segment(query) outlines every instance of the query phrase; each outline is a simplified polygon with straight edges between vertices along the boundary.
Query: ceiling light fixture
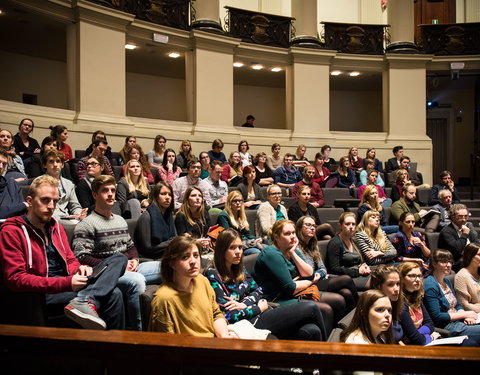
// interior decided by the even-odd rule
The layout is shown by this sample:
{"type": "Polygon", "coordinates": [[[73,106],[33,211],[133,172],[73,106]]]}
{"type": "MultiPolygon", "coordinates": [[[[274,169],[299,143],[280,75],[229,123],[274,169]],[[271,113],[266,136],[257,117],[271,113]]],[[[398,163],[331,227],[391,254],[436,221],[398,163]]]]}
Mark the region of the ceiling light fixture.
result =
{"type": "Polygon", "coordinates": [[[342,72],[337,70],[336,71],[332,71],[330,74],[333,76],[337,76],[342,74],[342,72]]]}
{"type": "Polygon", "coordinates": [[[243,63],[239,62],[234,62],[233,65],[235,67],[240,68],[238,67],[243,67],[244,65],[243,63]]]}
{"type": "Polygon", "coordinates": [[[349,76],[354,77],[359,76],[360,74],[360,72],[354,71],[355,72],[351,72],[350,71],[349,76]]]}
{"type": "Polygon", "coordinates": [[[255,70],[260,70],[264,68],[263,65],[259,64],[255,64],[250,67],[255,70]]]}
{"type": "Polygon", "coordinates": [[[180,57],[180,54],[176,52],[172,52],[167,55],[172,58],[176,58],[180,57]]]}
{"type": "Polygon", "coordinates": [[[282,68],[278,67],[274,67],[270,69],[272,72],[278,72],[282,71],[282,68]]]}
{"type": "Polygon", "coordinates": [[[136,49],[137,47],[136,45],[129,43],[128,43],[125,45],[125,49],[132,50],[136,49]]]}

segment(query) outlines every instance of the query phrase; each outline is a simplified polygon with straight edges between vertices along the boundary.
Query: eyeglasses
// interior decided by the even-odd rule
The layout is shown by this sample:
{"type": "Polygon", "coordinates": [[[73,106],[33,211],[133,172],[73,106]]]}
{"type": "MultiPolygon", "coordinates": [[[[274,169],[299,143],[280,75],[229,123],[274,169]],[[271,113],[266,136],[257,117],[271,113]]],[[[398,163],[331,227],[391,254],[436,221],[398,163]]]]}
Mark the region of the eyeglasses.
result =
{"type": "Polygon", "coordinates": [[[86,165],[87,167],[91,166],[95,167],[101,165],[97,162],[87,162],[86,165]]]}
{"type": "Polygon", "coordinates": [[[273,196],[280,196],[283,194],[281,192],[277,192],[275,193],[271,193],[268,195],[273,196]]]}
{"type": "Polygon", "coordinates": [[[242,203],[245,201],[242,199],[235,199],[231,201],[233,204],[237,204],[242,203]]]}
{"type": "Polygon", "coordinates": [[[407,274],[406,276],[410,279],[414,280],[418,279],[419,280],[423,278],[423,276],[422,275],[414,274],[407,274]]]}
{"type": "Polygon", "coordinates": [[[191,166],[190,169],[196,169],[200,170],[201,168],[201,166],[191,166]]]}

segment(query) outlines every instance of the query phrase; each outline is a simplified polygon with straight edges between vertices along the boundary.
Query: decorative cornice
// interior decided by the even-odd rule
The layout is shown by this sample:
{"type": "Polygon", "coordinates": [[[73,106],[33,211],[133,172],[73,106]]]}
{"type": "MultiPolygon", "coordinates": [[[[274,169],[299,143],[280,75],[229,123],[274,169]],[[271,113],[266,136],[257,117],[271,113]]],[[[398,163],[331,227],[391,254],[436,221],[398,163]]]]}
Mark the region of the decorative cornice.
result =
{"type": "Polygon", "coordinates": [[[409,69],[422,68],[426,68],[427,63],[431,61],[434,55],[427,55],[421,54],[423,55],[407,54],[404,55],[400,54],[386,54],[385,58],[388,63],[390,68],[401,69],[409,69]]]}
{"type": "Polygon", "coordinates": [[[77,0],[72,2],[72,6],[75,13],[75,19],[79,21],[83,21],[103,27],[108,27],[108,28],[124,32],[129,24],[135,19],[134,15],[126,13],[113,9],[102,6],[83,0],[77,0]]]}
{"type": "Polygon", "coordinates": [[[228,53],[233,54],[234,48],[240,44],[240,40],[211,33],[197,30],[191,30],[191,38],[193,39],[193,43],[196,48],[208,50],[218,52],[228,53]]]}
{"type": "Polygon", "coordinates": [[[332,50],[318,49],[308,49],[297,47],[291,47],[290,49],[291,59],[293,63],[300,63],[320,65],[329,65],[334,57],[337,55],[337,52],[332,50]]]}

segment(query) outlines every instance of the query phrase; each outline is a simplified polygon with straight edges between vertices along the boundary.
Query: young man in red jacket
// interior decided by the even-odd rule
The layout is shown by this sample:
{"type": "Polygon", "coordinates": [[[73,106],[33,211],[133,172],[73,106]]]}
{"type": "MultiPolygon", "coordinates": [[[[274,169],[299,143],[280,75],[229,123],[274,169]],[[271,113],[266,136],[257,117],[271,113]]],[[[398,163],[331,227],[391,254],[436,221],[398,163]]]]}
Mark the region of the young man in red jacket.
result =
{"type": "Polygon", "coordinates": [[[0,228],[0,262],[5,286],[13,292],[29,292],[44,293],[47,305],[65,305],[65,314],[85,328],[94,329],[124,329],[124,307],[121,293],[116,287],[118,278],[122,276],[126,267],[127,259],[124,255],[119,254],[106,259],[96,267],[95,271],[104,270],[96,277],[92,277],[93,269],[78,262],[70,248],[66,234],[63,228],[52,216],[59,198],[58,181],[50,176],[41,176],[34,180],[30,186],[26,201],[28,205],[28,214],[21,216],[13,217],[5,221],[0,228]]]}

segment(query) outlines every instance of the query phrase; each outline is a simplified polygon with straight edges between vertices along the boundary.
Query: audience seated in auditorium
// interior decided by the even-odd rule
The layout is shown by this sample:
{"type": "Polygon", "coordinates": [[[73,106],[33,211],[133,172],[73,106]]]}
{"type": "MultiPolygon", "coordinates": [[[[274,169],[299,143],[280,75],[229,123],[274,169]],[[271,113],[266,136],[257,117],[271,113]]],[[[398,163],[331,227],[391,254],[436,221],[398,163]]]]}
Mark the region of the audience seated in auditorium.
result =
{"type": "Polygon", "coordinates": [[[378,195],[378,200],[384,208],[392,206],[392,199],[388,198],[382,187],[375,182],[378,182],[378,176],[379,172],[374,169],[370,169],[367,171],[362,171],[362,173],[365,172],[366,182],[358,188],[358,192],[357,193],[358,199],[362,199],[365,190],[367,186],[373,186],[376,188],[378,195]]]}
{"type": "Polygon", "coordinates": [[[87,214],[87,208],[82,208],[77,198],[75,190],[75,185],[69,180],[61,176],[61,171],[64,166],[65,161],[63,152],[52,149],[43,154],[42,159],[43,167],[48,175],[54,178],[58,183],[58,188],[60,195],[53,214],[54,218],[60,221],[61,224],[67,224],[69,219],[81,220],[85,218],[87,214]]]}
{"type": "MultiPolygon", "coordinates": [[[[371,159],[363,159],[365,167],[360,173],[359,177],[361,185],[366,185],[370,182],[369,181],[367,173],[372,170],[376,172],[376,178],[373,182],[373,184],[380,186],[382,189],[385,185],[385,184],[378,170],[374,168],[375,164],[375,162],[371,159]]],[[[360,197],[359,195],[359,199],[361,199],[360,197]]]]}
{"type": "Polygon", "coordinates": [[[392,328],[392,309],[390,300],[380,290],[368,290],[361,295],[354,315],[350,324],[346,329],[342,331],[340,338],[342,342],[354,344],[394,344],[392,328]]]}
{"type": "Polygon", "coordinates": [[[252,209],[257,209],[260,204],[266,199],[260,186],[256,182],[256,173],[255,169],[253,165],[249,165],[243,168],[243,179],[237,187],[239,191],[240,191],[244,201],[244,207],[252,209]]]}
{"type": "Polygon", "coordinates": [[[125,164],[122,167],[122,175],[125,176],[126,167],[126,163],[131,160],[137,160],[141,164],[143,176],[144,176],[149,184],[154,184],[154,178],[151,171],[147,158],[142,149],[140,145],[134,144],[127,149],[126,155],[127,159],[125,164]]]}
{"type": "Polygon", "coordinates": [[[168,333],[184,334],[196,336],[230,338],[235,337],[228,330],[226,321],[215,299],[215,294],[207,278],[200,274],[201,245],[196,239],[186,236],[175,237],[165,251],[161,266],[161,272],[163,283],[157,290],[151,303],[152,309],[149,326],[149,330],[168,333]]]}
{"type": "Polygon", "coordinates": [[[262,203],[257,210],[256,221],[256,230],[257,236],[261,238],[266,242],[268,238],[268,233],[272,226],[277,220],[286,219],[288,218],[287,209],[281,204],[282,194],[281,188],[277,185],[270,185],[267,189],[267,201],[262,203]]]}
{"type": "Polygon", "coordinates": [[[273,143],[275,144],[272,144],[271,149],[272,155],[267,156],[267,160],[266,162],[268,167],[273,171],[282,166],[283,160],[283,159],[280,155],[281,146],[277,143],[273,143]]]}
{"type": "Polygon", "coordinates": [[[378,159],[376,157],[376,149],[374,148],[368,148],[366,152],[366,156],[363,160],[363,168],[366,170],[370,169],[374,169],[378,171],[380,173],[378,174],[383,173],[383,171],[382,162],[378,159]],[[374,164],[372,168],[368,168],[367,164],[367,160],[373,160],[374,164]]]}
{"type": "MultiPolygon", "coordinates": [[[[92,145],[96,138],[97,139],[102,139],[106,141],[107,141],[107,139],[106,135],[103,131],[99,130],[98,130],[92,133],[91,143],[92,142],[85,151],[85,155],[89,155],[91,154],[93,149],[93,145],[92,145]]],[[[113,158],[111,148],[110,146],[107,146],[107,149],[104,155],[105,155],[112,165],[113,162],[113,158]]]]}
{"type": "Polygon", "coordinates": [[[307,185],[303,185],[298,188],[296,202],[289,207],[288,212],[288,218],[296,223],[301,217],[307,215],[313,217],[315,221],[315,230],[318,240],[324,240],[331,239],[334,235],[334,231],[330,224],[326,223],[322,224],[318,214],[317,208],[316,208],[310,203],[309,203],[311,195],[311,188],[307,185]]]}
{"type": "Polygon", "coordinates": [[[357,247],[362,254],[364,260],[368,265],[393,264],[393,261],[397,253],[387,236],[380,226],[380,214],[376,211],[367,211],[363,216],[362,220],[357,226],[355,235],[353,239],[357,247]]]}
{"type": "Polygon", "coordinates": [[[436,327],[448,330],[452,336],[459,336],[466,335],[478,345],[480,345],[480,324],[477,323],[478,315],[473,311],[465,311],[463,307],[459,302],[450,281],[446,276],[450,275],[454,259],[451,252],[447,250],[439,248],[432,252],[430,266],[432,270],[432,274],[425,279],[425,305],[436,327]]]}
{"type": "Polygon", "coordinates": [[[148,199],[150,187],[142,173],[142,167],[139,161],[131,158],[126,164],[125,177],[122,177],[118,183],[116,194],[116,200],[120,205],[122,216],[126,218],[138,219],[143,211],[145,210],[148,205],[148,199]]]}
{"type": "Polygon", "coordinates": [[[349,168],[357,172],[358,174],[363,168],[363,160],[362,158],[358,156],[358,148],[354,146],[349,149],[348,156],[348,158],[350,163],[350,167],[349,168]]]}
{"type": "Polygon", "coordinates": [[[208,151],[208,153],[211,162],[218,160],[224,165],[227,161],[224,153],[222,152],[224,145],[223,141],[220,139],[215,139],[212,143],[212,150],[208,151]]]}
{"type": "Polygon", "coordinates": [[[303,179],[296,183],[293,188],[292,193],[292,197],[295,198],[297,197],[297,192],[300,186],[306,186],[310,187],[310,199],[309,203],[316,208],[323,207],[325,202],[322,190],[319,184],[314,181],[315,171],[315,167],[310,165],[304,168],[303,173],[303,179]]]}
{"type": "MultiPolygon", "coordinates": [[[[42,157],[45,152],[51,149],[58,150],[56,140],[50,136],[46,136],[42,141],[40,153],[34,153],[31,157],[29,161],[25,163],[25,167],[26,173],[29,178],[34,178],[44,174],[45,172],[42,166],[42,157]]],[[[65,166],[61,172],[62,177],[72,180],[69,164],[65,164],[65,166]]]]}
{"type": "Polygon", "coordinates": [[[402,186],[402,197],[391,205],[391,211],[390,222],[393,224],[398,224],[400,217],[403,212],[409,212],[414,214],[415,219],[417,227],[425,227],[426,223],[423,219],[427,212],[425,209],[421,209],[419,205],[416,201],[416,193],[417,189],[413,184],[407,183],[402,186]]]}
{"type": "Polygon", "coordinates": [[[57,179],[47,175],[36,178],[30,185],[27,200],[29,210],[26,215],[9,218],[0,228],[0,262],[5,286],[13,292],[31,292],[45,294],[46,306],[65,305],[65,314],[86,329],[124,329],[124,307],[121,293],[116,287],[118,278],[123,275],[128,260],[124,256],[115,255],[98,262],[97,270],[107,267],[94,282],[88,282],[88,278],[93,272],[92,268],[79,263],[72,252],[64,229],[52,217],[59,196],[57,179]]]}
{"type": "Polygon", "coordinates": [[[331,148],[329,145],[325,145],[321,147],[321,154],[324,155],[325,159],[324,166],[330,170],[331,172],[332,170],[336,164],[336,162],[334,158],[329,156],[331,152],[331,148]]]}
{"type": "Polygon", "coordinates": [[[399,230],[398,225],[389,225],[385,216],[385,209],[381,204],[381,200],[379,199],[378,188],[374,185],[368,185],[365,189],[362,196],[357,213],[357,221],[360,222],[366,212],[371,210],[379,213],[380,217],[380,221],[381,229],[388,234],[396,233],[399,230]]]}
{"type": "Polygon", "coordinates": [[[261,238],[257,238],[251,233],[245,212],[244,203],[241,192],[239,191],[233,191],[229,193],[225,207],[225,209],[217,216],[217,224],[226,229],[231,228],[237,231],[240,236],[243,244],[243,251],[244,255],[248,255],[258,253],[263,249],[263,242],[261,238]]]}
{"type": "MultiPolygon", "coordinates": [[[[430,185],[426,184],[423,183],[423,179],[420,173],[415,170],[411,169],[410,165],[411,159],[407,156],[402,156],[400,160],[400,169],[405,169],[408,173],[408,180],[418,188],[430,188],[430,185]]],[[[394,184],[394,178],[396,178],[395,174],[391,173],[390,175],[389,173],[389,180],[390,184],[394,184]]]]}
{"type": "Polygon", "coordinates": [[[404,184],[411,184],[411,181],[409,179],[409,175],[407,170],[403,169],[398,169],[394,172],[395,178],[395,183],[392,184],[391,197],[392,202],[395,202],[401,198],[403,194],[402,192],[404,184]]]}
{"type": "Polygon", "coordinates": [[[134,330],[142,330],[139,297],[144,291],[146,283],[160,283],[160,261],[139,262],[137,250],[129,234],[128,225],[122,217],[112,213],[112,209],[115,202],[115,194],[116,190],[115,179],[111,176],[101,175],[92,181],[92,189],[95,200],[95,210],[75,227],[72,247],[76,257],[83,264],[96,267],[104,259],[115,254],[121,254],[128,258],[124,274],[118,279],[117,286],[124,293],[130,326],[134,330]]]}
{"type": "Polygon", "coordinates": [[[355,214],[352,212],[345,212],[340,215],[339,222],[340,230],[338,234],[329,241],[327,248],[326,262],[328,273],[335,275],[346,275],[352,278],[357,289],[365,289],[370,278],[371,268],[363,261],[362,256],[353,239],[355,233],[356,223],[355,214]]]}
{"type": "Polygon", "coordinates": [[[125,143],[123,147],[119,152],[118,161],[117,159],[117,164],[121,166],[125,164],[128,160],[127,154],[127,150],[136,143],[136,137],[134,136],[127,136],[125,139],[125,143]]]}
{"type": "Polygon", "coordinates": [[[220,161],[216,160],[211,163],[209,174],[209,177],[203,180],[208,188],[209,198],[210,196],[210,206],[215,209],[223,209],[225,203],[227,199],[228,193],[228,186],[226,182],[221,180],[222,175],[223,171],[223,166],[220,161]]]}
{"type": "Polygon", "coordinates": [[[457,272],[461,266],[461,260],[464,249],[468,244],[473,243],[480,244],[477,231],[476,231],[471,222],[468,222],[469,212],[466,206],[462,204],[455,204],[450,206],[449,217],[452,222],[441,230],[438,242],[438,248],[447,250],[451,252],[453,257],[454,262],[452,265],[453,270],[457,272]]]}
{"type": "Polygon", "coordinates": [[[174,193],[174,197],[175,209],[179,209],[183,201],[184,194],[188,187],[193,185],[198,187],[201,191],[207,207],[209,209],[212,205],[211,198],[209,193],[210,185],[206,181],[199,178],[201,170],[201,163],[197,160],[190,160],[187,166],[187,175],[182,177],[177,178],[172,185],[174,193]]]}
{"type": "Polygon", "coordinates": [[[229,323],[234,323],[246,319],[254,324],[256,328],[270,330],[274,336],[280,339],[305,340],[315,341],[324,340],[326,336],[322,315],[316,304],[310,302],[290,304],[269,309],[267,301],[263,297],[263,292],[243,266],[242,241],[238,233],[232,229],[227,229],[220,234],[216,243],[214,258],[215,267],[208,270],[206,275],[216,295],[216,301],[229,323]]]}
{"type": "Polygon", "coordinates": [[[392,150],[394,157],[389,159],[388,160],[385,164],[385,170],[388,174],[389,173],[393,172],[400,168],[400,160],[402,156],[403,158],[404,152],[403,146],[395,146],[392,150]]]}
{"type": "Polygon", "coordinates": [[[189,140],[183,140],[181,143],[178,154],[177,155],[177,163],[182,169],[186,169],[188,164],[189,160],[195,159],[195,157],[192,152],[192,148],[191,143],[189,140]]]}
{"type": "Polygon", "coordinates": [[[242,181],[243,169],[239,152],[237,151],[230,153],[228,163],[223,166],[222,179],[224,181],[230,186],[236,186],[242,181]]]}
{"type": "Polygon", "coordinates": [[[19,130],[17,134],[13,136],[13,142],[14,148],[17,154],[21,157],[24,162],[24,164],[31,158],[33,154],[39,154],[41,150],[38,141],[30,136],[34,128],[34,121],[28,118],[25,118],[20,121],[19,130]]]}
{"type": "Polygon", "coordinates": [[[304,167],[308,165],[310,165],[310,163],[306,157],[305,156],[305,155],[307,148],[304,144],[299,144],[301,145],[298,145],[295,153],[293,156],[293,165],[298,168],[304,167]]]}
{"type": "Polygon", "coordinates": [[[200,177],[201,179],[205,179],[209,176],[210,164],[211,163],[209,153],[204,151],[199,154],[199,160],[201,163],[201,172],[200,177]]]}
{"type": "Polygon", "coordinates": [[[0,147],[0,219],[6,219],[13,216],[21,215],[25,213],[28,205],[24,201],[23,195],[19,186],[14,179],[7,179],[3,176],[8,160],[8,152],[2,147],[0,147]]]}
{"type": "Polygon", "coordinates": [[[166,152],[166,145],[167,141],[165,137],[161,135],[157,135],[154,140],[153,148],[154,149],[148,152],[147,157],[150,167],[156,168],[160,168],[164,159],[166,152]]]}
{"type": "Polygon", "coordinates": [[[380,291],[387,296],[390,301],[392,308],[391,312],[392,318],[392,326],[394,339],[394,343],[399,344],[403,336],[403,332],[402,327],[399,321],[401,312],[403,308],[403,298],[402,296],[400,276],[398,269],[393,266],[382,264],[377,267],[372,271],[371,278],[371,286],[372,288],[380,291]]]}
{"type": "Polygon", "coordinates": [[[350,167],[350,162],[348,156],[344,156],[340,158],[340,159],[337,171],[334,175],[338,178],[336,187],[346,188],[350,189],[351,196],[353,194],[353,190],[357,185],[357,181],[355,173],[350,167]]]}
{"type": "Polygon", "coordinates": [[[9,179],[13,178],[17,183],[21,185],[25,185],[28,183],[24,165],[21,157],[17,155],[13,146],[13,138],[12,134],[9,130],[3,129],[0,132],[0,146],[4,148],[8,154],[8,158],[7,163],[4,170],[4,174],[5,178],[9,179]]]}
{"type": "Polygon", "coordinates": [[[315,174],[313,180],[315,182],[322,186],[331,173],[329,169],[324,166],[325,162],[325,157],[319,152],[317,152],[316,156],[315,154],[315,159],[312,165],[315,169],[315,174]]]}
{"type": "Polygon", "coordinates": [[[463,306],[465,310],[470,310],[480,314],[480,295],[479,290],[480,276],[479,272],[480,264],[480,246],[475,243],[470,243],[464,248],[462,263],[463,267],[455,276],[455,290],[459,303],[463,306]]]}
{"type": "Polygon", "coordinates": [[[162,160],[161,164],[157,167],[161,180],[167,182],[171,184],[178,178],[182,172],[182,168],[177,164],[177,157],[174,150],[170,148],[167,148],[162,155],[162,160]]]}
{"type": "Polygon", "coordinates": [[[166,248],[177,234],[174,221],[173,212],[174,208],[173,191],[171,186],[167,183],[162,181],[156,184],[152,189],[150,193],[150,203],[146,210],[142,214],[138,220],[135,230],[135,244],[140,255],[154,259],[160,259],[163,255],[166,248]]]}
{"type": "Polygon", "coordinates": [[[79,181],[86,177],[86,163],[90,157],[95,157],[102,158],[105,170],[107,171],[109,175],[114,176],[113,170],[109,160],[105,155],[107,149],[108,143],[104,140],[100,139],[96,139],[92,144],[92,151],[90,154],[83,157],[78,160],[77,169],[77,176],[79,181]]]}
{"type": "MultiPolygon", "coordinates": [[[[267,300],[278,303],[283,306],[293,303],[302,303],[296,296],[297,293],[317,283],[321,276],[319,273],[314,273],[312,268],[303,258],[301,251],[297,248],[298,242],[295,230],[295,224],[289,220],[281,219],[274,224],[269,232],[270,237],[274,244],[266,247],[258,256],[252,272],[252,276],[262,289],[267,300]]],[[[330,333],[334,325],[334,317],[332,308],[327,304],[317,300],[315,302],[322,312],[324,320],[327,335],[330,333]]]]}
{"type": "Polygon", "coordinates": [[[449,216],[449,212],[452,202],[452,194],[449,189],[444,189],[439,191],[438,196],[438,201],[439,203],[433,206],[432,209],[441,213],[439,215],[435,215],[432,219],[437,221],[436,226],[432,221],[431,231],[440,231],[451,223],[449,216]]]}
{"type": "Polygon", "coordinates": [[[211,242],[208,236],[209,229],[211,225],[210,217],[206,208],[204,198],[202,192],[198,186],[189,186],[186,191],[183,198],[183,202],[178,212],[175,217],[175,225],[178,236],[187,233],[201,241],[203,249],[209,249],[211,246],[211,242]]]}
{"type": "Polygon", "coordinates": [[[345,275],[329,278],[328,273],[319,250],[316,233],[316,224],[313,216],[303,216],[296,222],[296,232],[298,240],[298,248],[301,252],[306,263],[312,267],[314,273],[320,273],[320,279],[316,284],[320,291],[322,291],[321,300],[331,306],[334,313],[334,319],[336,323],[349,312],[355,308],[358,298],[357,290],[350,276],[345,275]]]}
{"type": "Polygon", "coordinates": [[[249,152],[248,154],[249,147],[249,143],[245,140],[241,140],[238,145],[238,151],[240,155],[241,161],[241,166],[244,167],[248,165],[252,165],[253,164],[253,160],[252,156],[249,152]]]}
{"type": "Polygon", "coordinates": [[[91,185],[92,181],[97,177],[101,175],[104,169],[103,158],[94,157],[90,157],[87,161],[86,166],[86,177],[78,182],[75,188],[76,195],[79,202],[82,208],[86,208],[88,211],[88,213],[91,213],[95,207],[95,201],[92,194],[91,185]]]}
{"type": "Polygon", "coordinates": [[[273,172],[267,164],[267,156],[265,152],[257,153],[254,159],[254,164],[256,172],[256,183],[261,186],[267,186],[273,184],[274,180],[274,176],[273,172]]]}
{"type": "Polygon", "coordinates": [[[293,155],[287,153],[284,157],[283,165],[277,168],[274,172],[274,180],[277,185],[285,188],[292,189],[296,183],[302,179],[302,175],[298,169],[293,165],[293,155]]]}
{"type": "Polygon", "coordinates": [[[418,264],[424,274],[428,274],[429,264],[430,250],[427,246],[424,238],[421,233],[415,230],[415,219],[413,214],[409,212],[403,212],[400,217],[399,223],[400,229],[396,234],[392,242],[397,252],[396,262],[413,262],[418,264]]]}
{"type": "Polygon", "coordinates": [[[400,273],[402,295],[404,304],[399,321],[402,328],[403,334],[402,342],[407,345],[424,345],[428,344],[432,341],[441,337],[439,333],[434,331],[434,324],[423,302],[424,290],[423,268],[418,262],[405,262],[399,265],[398,269],[400,273]]]}
{"type": "Polygon", "coordinates": [[[431,206],[435,205],[439,203],[439,192],[443,190],[447,190],[451,192],[452,198],[452,203],[456,204],[460,202],[458,190],[455,186],[454,182],[452,178],[452,172],[445,170],[440,175],[440,184],[436,184],[431,188],[428,200],[428,205],[431,206]]]}
{"type": "Polygon", "coordinates": [[[73,159],[73,153],[71,147],[65,142],[68,138],[68,131],[66,126],[61,125],[49,126],[50,132],[50,136],[56,140],[57,144],[58,150],[64,153],[65,157],[65,161],[67,162],[73,159]]]}

